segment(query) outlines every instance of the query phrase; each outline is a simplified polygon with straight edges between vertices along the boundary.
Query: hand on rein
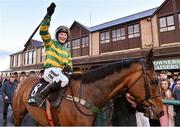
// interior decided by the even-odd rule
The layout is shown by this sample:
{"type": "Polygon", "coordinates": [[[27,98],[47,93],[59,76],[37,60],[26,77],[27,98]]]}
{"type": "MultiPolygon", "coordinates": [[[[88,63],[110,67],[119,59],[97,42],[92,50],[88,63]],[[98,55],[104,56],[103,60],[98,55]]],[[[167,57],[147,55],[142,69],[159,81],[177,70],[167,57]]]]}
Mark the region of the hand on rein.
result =
{"type": "Polygon", "coordinates": [[[126,93],[126,98],[129,103],[131,103],[131,106],[134,108],[138,107],[137,106],[137,104],[134,97],[129,94],[131,93],[126,93]]]}

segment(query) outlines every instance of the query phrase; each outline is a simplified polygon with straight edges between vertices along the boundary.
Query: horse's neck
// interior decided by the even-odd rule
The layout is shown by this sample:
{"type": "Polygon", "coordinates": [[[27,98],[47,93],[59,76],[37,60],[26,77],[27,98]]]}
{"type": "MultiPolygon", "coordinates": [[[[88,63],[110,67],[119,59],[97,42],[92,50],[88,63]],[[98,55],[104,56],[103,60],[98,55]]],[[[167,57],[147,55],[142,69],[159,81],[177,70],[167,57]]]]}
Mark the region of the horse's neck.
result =
{"type": "MultiPolygon", "coordinates": [[[[91,100],[92,103],[99,107],[103,106],[107,101],[119,93],[123,88],[126,84],[127,82],[126,77],[127,79],[129,74],[132,72],[128,71],[125,73],[116,72],[108,76],[107,76],[103,79],[97,81],[91,84],[87,85],[86,91],[83,91],[84,95],[91,100]]],[[[84,86],[86,86],[85,84],[84,86]]]]}
{"type": "MultiPolygon", "coordinates": [[[[128,86],[128,84],[131,84],[132,80],[130,81],[132,75],[139,70],[140,70],[141,66],[137,65],[139,66],[132,66],[131,68],[124,70],[120,72],[115,72],[112,74],[107,76],[103,79],[97,81],[91,84],[87,85],[89,87],[86,90],[86,97],[90,99],[92,103],[99,107],[103,106],[107,101],[117,95],[124,88],[128,86]]],[[[84,86],[86,86],[85,84],[84,86]]]]}

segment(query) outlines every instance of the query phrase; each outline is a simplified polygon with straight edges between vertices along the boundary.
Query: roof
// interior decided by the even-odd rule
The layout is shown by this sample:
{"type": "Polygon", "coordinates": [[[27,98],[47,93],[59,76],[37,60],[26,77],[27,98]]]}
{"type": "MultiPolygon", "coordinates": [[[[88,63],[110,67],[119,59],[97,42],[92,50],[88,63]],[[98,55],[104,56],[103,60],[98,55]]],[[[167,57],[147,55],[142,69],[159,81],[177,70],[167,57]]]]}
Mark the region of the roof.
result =
{"type": "Polygon", "coordinates": [[[42,46],[43,46],[43,42],[33,39],[31,39],[31,40],[27,42],[24,46],[24,50],[22,51],[25,51],[27,47],[30,43],[35,47],[38,48],[42,46]]]}
{"type": "Polygon", "coordinates": [[[41,47],[42,45],[43,47],[43,42],[32,39],[32,41],[31,41],[33,46],[37,48],[41,47]]]}
{"type": "Polygon", "coordinates": [[[71,30],[72,28],[75,24],[81,25],[80,26],[89,31],[91,30],[86,26],[82,24],[77,21],[74,21],[70,28],[71,30]]]}
{"type": "Polygon", "coordinates": [[[99,30],[113,26],[125,23],[136,20],[141,19],[143,18],[152,16],[154,13],[158,8],[155,8],[141,12],[128,16],[121,18],[108,22],[95,26],[89,28],[90,30],[90,32],[94,32],[99,30]]]}
{"type": "Polygon", "coordinates": [[[19,54],[23,52],[23,50],[21,50],[12,54],[9,55],[11,56],[12,55],[19,54]]]}

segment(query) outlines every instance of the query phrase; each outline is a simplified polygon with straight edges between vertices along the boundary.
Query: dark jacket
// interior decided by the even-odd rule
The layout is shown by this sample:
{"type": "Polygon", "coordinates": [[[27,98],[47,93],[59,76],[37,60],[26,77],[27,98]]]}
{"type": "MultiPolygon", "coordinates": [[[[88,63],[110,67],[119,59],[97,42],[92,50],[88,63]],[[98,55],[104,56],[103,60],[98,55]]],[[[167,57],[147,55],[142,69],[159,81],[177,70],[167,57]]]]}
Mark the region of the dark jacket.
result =
{"type": "Polygon", "coordinates": [[[136,111],[127,100],[128,99],[124,96],[126,95],[121,94],[123,95],[120,95],[115,99],[113,103],[114,107],[114,109],[112,117],[112,125],[115,126],[137,126],[136,117],[136,111]]]}
{"type": "Polygon", "coordinates": [[[2,96],[4,101],[4,102],[8,103],[12,103],[13,95],[18,83],[19,82],[15,81],[12,83],[9,81],[8,81],[4,82],[4,83],[1,87],[2,96]],[[8,96],[8,99],[6,100],[5,101],[5,96],[8,96]]]}

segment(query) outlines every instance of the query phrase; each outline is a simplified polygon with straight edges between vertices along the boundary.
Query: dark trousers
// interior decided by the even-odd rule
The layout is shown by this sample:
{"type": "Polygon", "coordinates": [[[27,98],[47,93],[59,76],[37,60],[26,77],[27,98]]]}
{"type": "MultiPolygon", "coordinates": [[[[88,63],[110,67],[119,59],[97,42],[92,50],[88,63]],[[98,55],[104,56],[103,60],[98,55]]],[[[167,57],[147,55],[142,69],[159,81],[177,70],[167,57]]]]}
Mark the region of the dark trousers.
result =
{"type": "Polygon", "coordinates": [[[3,111],[3,119],[6,120],[7,118],[8,108],[10,104],[12,109],[12,103],[10,103],[4,102],[3,111]]]}

